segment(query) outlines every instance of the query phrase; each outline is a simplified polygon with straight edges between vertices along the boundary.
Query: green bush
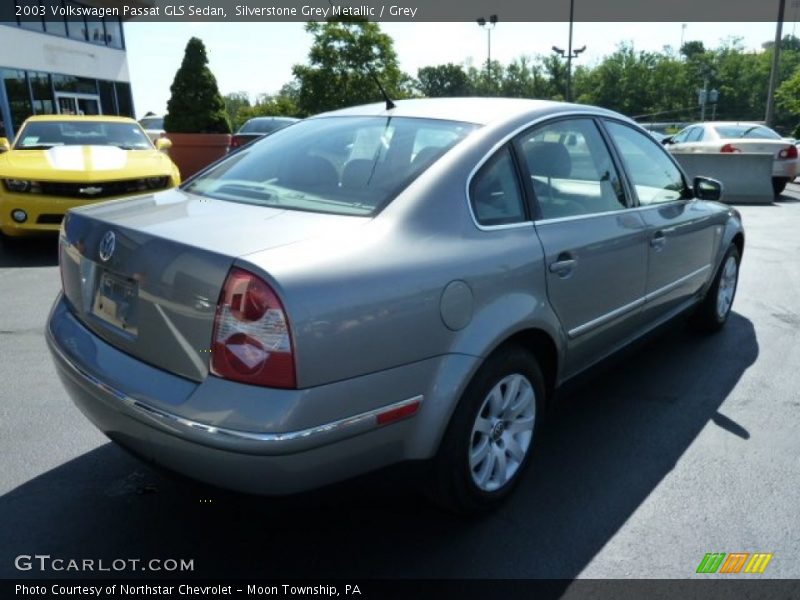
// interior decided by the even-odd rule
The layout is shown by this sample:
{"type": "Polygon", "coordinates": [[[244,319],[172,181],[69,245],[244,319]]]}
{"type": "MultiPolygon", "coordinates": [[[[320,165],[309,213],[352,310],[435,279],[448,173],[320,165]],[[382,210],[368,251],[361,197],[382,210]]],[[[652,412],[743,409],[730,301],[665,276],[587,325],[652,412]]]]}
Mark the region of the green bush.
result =
{"type": "Polygon", "coordinates": [[[192,37],[187,44],[183,61],[176,74],[170,89],[172,93],[167,105],[167,114],[164,120],[165,130],[169,133],[230,133],[231,129],[223,98],[219,91],[215,77],[208,67],[208,61],[204,44],[199,38],[192,37]]]}

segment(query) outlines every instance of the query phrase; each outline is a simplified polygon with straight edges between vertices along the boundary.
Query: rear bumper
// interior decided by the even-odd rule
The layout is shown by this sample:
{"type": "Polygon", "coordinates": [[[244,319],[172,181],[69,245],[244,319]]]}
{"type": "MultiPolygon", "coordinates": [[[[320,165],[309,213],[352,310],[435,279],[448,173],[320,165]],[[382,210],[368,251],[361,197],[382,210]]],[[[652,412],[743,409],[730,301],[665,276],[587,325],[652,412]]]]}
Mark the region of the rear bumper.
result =
{"type": "Polygon", "coordinates": [[[800,168],[800,160],[777,160],[773,161],[773,177],[784,178],[791,180],[797,175],[800,168]]]}
{"type": "MultiPolygon", "coordinates": [[[[421,402],[425,392],[396,398],[396,390],[407,386],[384,387],[385,377],[370,375],[309,390],[268,390],[209,378],[218,403],[207,415],[237,412],[256,389],[263,407],[271,405],[271,395],[280,392],[283,406],[287,395],[295,412],[321,394],[332,402],[345,391],[357,396],[372,388],[374,398],[391,395],[390,402],[380,401],[377,407],[295,428],[291,412],[283,416],[284,427],[267,432],[259,425],[276,419],[254,419],[250,427],[226,427],[223,417],[199,419],[191,415],[198,405],[210,402],[200,384],[163,372],[114,349],[85,329],[59,298],[49,318],[46,336],[59,375],[76,406],[108,437],[143,458],[190,477],[235,490],[264,494],[286,494],[314,488],[408,459],[426,457],[435,446],[442,429],[437,426],[442,414],[436,407],[427,411],[429,402],[421,402]],[[388,408],[399,408],[421,401],[417,415],[382,427],[377,424],[376,414],[388,408]],[[224,383],[225,393],[216,396],[224,383]]],[[[432,359],[435,364],[402,368],[392,378],[417,380],[418,390],[438,376],[443,361],[432,359]],[[414,376],[425,371],[430,375],[421,381],[414,376]]]]}

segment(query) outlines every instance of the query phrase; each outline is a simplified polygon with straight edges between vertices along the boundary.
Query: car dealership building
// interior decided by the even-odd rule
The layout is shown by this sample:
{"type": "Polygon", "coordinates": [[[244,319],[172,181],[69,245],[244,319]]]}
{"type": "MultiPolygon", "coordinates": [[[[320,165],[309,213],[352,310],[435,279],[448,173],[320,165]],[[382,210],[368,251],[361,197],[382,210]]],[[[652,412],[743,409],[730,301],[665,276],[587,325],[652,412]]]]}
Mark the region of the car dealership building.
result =
{"type": "Polygon", "coordinates": [[[115,4],[102,0],[0,0],[2,7],[0,25],[0,137],[13,138],[26,117],[36,114],[102,114],[134,116],[134,112],[121,16],[105,14],[115,4]],[[30,14],[45,10],[45,17],[30,14]]]}

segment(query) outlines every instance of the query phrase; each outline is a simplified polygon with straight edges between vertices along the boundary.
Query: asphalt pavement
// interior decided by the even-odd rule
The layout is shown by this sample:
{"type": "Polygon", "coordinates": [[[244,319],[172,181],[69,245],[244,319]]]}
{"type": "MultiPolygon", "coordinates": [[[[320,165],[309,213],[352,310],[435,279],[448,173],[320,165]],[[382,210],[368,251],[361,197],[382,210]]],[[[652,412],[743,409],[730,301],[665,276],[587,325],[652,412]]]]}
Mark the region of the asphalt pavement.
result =
{"type": "MultiPolygon", "coordinates": [[[[43,337],[44,322],[60,285],[54,239],[0,247],[0,577],[86,576],[82,573],[19,571],[14,564],[18,555],[44,554],[65,559],[193,559],[194,571],[181,576],[505,578],[690,578],[707,552],[768,552],[774,555],[762,577],[800,578],[800,259],[800,185],[791,185],[780,201],[768,206],[740,206],[747,235],[739,288],[729,323],[719,335],[697,336],[679,322],[565,389],[538,443],[538,457],[513,497],[498,512],[478,520],[457,519],[432,507],[415,491],[413,470],[392,469],[301,496],[275,499],[237,495],[159,473],[126,454],[97,431],[71,403],[56,376],[43,337]]],[[[165,573],[124,571],[113,576],[161,576],[165,573]]]]}

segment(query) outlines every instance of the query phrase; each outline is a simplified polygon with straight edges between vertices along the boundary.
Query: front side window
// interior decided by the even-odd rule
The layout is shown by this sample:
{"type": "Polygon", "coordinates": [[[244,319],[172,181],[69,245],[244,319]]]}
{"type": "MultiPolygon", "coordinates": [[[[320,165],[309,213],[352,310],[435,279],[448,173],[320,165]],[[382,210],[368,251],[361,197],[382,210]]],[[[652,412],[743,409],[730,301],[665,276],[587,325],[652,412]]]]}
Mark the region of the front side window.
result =
{"type": "Polygon", "coordinates": [[[688,127],[676,134],[671,138],[671,143],[675,144],[687,142],[689,137],[695,128],[696,127],[688,127]]]}
{"type": "Polygon", "coordinates": [[[496,154],[485,164],[474,178],[470,187],[470,202],[476,219],[482,226],[493,226],[521,222],[525,220],[523,197],[520,189],[518,177],[509,148],[505,147],[496,154]]]}
{"type": "Polygon", "coordinates": [[[477,125],[459,122],[413,118],[369,117],[327,117],[302,121],[276,132],[257,144],[246,146],[203,175],[191,181],[185,188],[189,192],[217,199],[281,208],[347,215],[372,216],[435,161],[468,135],[477,125]],[[431,130],[452,133],[449,144],[429,150],[430,146],[420,148],[419,139],[431,139],[431,130]]]}
{"type": "Polygon", "coordinates": [[[688,197],[684,180],[680,171],[669,157],[665,150],[646,135],[628,126],[612,121],[606,121],[606,127],[620,153],[641,205],[647,205],[668,202],[688,197]]]}
{"type": "Polygon", "coordinates": [[[600,213],[624,209],[627,207],[622,184],[609,152],[595,123],[589,117],[557,121],[537,128],[521,136],[517,141],[518,147],[528,171],[542,219],[569,217],[600,213]]]}

